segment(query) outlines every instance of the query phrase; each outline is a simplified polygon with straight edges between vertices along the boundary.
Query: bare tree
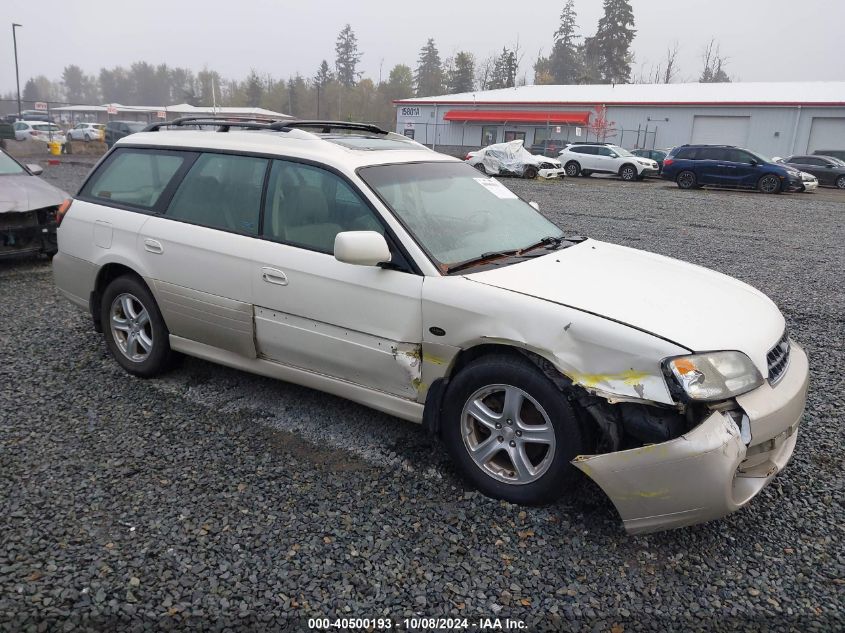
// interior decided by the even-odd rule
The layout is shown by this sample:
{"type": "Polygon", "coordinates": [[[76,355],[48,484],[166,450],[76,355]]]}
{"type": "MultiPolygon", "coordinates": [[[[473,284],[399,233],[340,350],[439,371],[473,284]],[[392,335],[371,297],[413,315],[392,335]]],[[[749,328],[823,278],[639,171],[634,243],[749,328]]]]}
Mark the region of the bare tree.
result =
{"type": "Polygon", "coordinates": [[[699,82],[704,83],[715,83],[730,82],[731,80],[724,69],[727,65],[729,59],[721,54],[719,43],[713,37],[705,47],[702,55],[703,67],[699,82]]]}
{"type": "Polygon", "coordinates": [[[679,44],[676,40],[671,47],[667,49],[665,61],[665,67],[662,74],[662,83],[668,84],[672,83],[678,73],[677,58],[679,51],[679,44]]]}

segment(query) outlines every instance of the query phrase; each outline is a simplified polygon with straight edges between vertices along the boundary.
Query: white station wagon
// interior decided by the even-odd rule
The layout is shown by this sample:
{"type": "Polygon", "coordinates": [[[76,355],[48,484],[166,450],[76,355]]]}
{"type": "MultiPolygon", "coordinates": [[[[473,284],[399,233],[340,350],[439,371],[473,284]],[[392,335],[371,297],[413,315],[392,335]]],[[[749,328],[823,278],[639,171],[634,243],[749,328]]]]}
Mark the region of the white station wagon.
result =
{"type": "Polygon", "coordinates": [[[130,373],[148,378],[164,371],[175,352],[325,391],[426,426],[440,437],[465,477],[485,494],[522,504],[548,503],[571,488],[580,468],[611,498],[630,533],[684,526],[722,516],[748,503],[787,464],[794,450],[808,383],[808,357],[787,335],[783,315],[764,294],[732,278],[677,260],[564,233],[502,184],[454,158],[434,152],[406,138],[363,124],[291,121],[260,123],[189,118],[122,139],[93,171],[74,200],[60,209],[59,252],[54,259],[55,284],[68,299],[89,311],[118,363],[130,373]]]}

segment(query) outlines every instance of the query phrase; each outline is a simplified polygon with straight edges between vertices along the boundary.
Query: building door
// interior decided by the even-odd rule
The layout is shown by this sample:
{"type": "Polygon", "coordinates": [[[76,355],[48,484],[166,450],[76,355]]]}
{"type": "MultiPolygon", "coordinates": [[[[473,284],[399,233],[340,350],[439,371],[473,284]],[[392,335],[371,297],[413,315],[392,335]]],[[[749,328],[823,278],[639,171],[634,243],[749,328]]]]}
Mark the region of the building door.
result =
{"type": "Polygon", "coordinates": [[[734,116],[706,116],[698,115],[694,117],[691,144],[733,145],[739,147],[746,147],[749,136],[750,117],[734,116]]]}
{"type": "Polygon", "coordinates": [[[811,153],[817,150],[832,149],[845,149],[845,118],[839,117],[813,117],[808,143],[807,152],[811,153]]]}

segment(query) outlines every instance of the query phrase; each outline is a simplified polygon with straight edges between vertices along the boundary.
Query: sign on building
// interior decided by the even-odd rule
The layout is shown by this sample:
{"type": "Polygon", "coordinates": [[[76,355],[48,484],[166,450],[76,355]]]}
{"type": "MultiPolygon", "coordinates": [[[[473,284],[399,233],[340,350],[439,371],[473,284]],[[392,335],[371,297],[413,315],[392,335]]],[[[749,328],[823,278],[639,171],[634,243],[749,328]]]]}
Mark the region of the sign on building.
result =
{"type": "Polygon", "coordinates": [[[406,117],[417,118],[421,116],[421,110],[419,106],[404,106],[400,108],[400,116],[406,117]]]}
{"type": "Polygon", "coordinates": [[[156,116],[159,119],[166,119],[166,112],[164,111],[157,111],[156,116]]]}
{"type": "Polygon", "coordinates": [[[117,107],[113,104],[109,104],[107,107],[107,114],[112,115],[116,115],[118,112],[117,107]]]}
{"type": "Polygon", "coordinates": [[[34,107],[35,110],[42,111],[47,111],[48,109],[48,104],[45,102],[35,102],[34,107]]]}

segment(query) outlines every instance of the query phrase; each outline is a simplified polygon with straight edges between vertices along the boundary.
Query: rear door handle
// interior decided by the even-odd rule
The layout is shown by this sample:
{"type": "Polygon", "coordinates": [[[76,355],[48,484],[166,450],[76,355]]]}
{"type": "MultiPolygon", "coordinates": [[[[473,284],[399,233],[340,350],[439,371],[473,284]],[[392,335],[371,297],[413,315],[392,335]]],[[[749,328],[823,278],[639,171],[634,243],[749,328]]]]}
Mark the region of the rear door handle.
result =
{"type": "Polygon", "coordinates": [[[280,270],[268,267],[261,267],[261,274],[263,281],[273,284],[285,286],[289,283],[286,274],[280,270]]]}
{"type": "Polygon", "coordinates": [[[144,246],[145,250],[151,253],[156,254],[163,254],[163,247],[161,243],[157,240],[148,238],[144,240],[144,246]]]}

